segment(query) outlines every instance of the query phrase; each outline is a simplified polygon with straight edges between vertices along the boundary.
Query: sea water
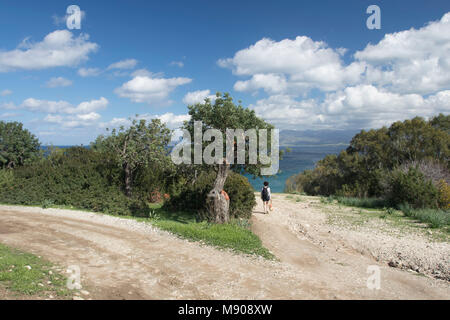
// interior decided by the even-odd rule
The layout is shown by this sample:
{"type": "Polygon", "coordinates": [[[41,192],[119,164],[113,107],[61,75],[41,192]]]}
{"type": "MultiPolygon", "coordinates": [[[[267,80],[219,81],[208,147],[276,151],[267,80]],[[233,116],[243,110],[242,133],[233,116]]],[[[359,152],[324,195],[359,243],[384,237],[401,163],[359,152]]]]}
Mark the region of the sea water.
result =
{"type": "Polygon", "coordinates": [[[280,161],[280,172],[273,176],[266,176],[254,178],[252,175],[245,174],[249,181],[256,191],[260,191],[264,181],[268,181],[272,192],[283,192],[284,190],[286,180],[293,175],[295,175],[308,169],[313,169],[316,163],[328,154],[338,154],[348,146],[344,145],[319,145],[313,146],[291,147],[290,146],[291,152],[285,153],[283,157],[280,161]]]}

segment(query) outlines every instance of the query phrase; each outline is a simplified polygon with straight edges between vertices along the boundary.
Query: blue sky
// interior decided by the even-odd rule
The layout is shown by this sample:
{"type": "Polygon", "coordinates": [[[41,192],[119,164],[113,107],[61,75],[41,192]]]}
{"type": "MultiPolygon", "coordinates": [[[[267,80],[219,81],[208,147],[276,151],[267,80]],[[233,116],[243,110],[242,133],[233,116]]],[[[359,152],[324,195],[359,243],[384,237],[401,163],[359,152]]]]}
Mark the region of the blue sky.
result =
{"type": "Polygon", "coordinates": [[[0,1],[0,120],[20,121],[44,143],[63,144],[87,144],[108,127],[127,124],[127,117],[139,114],[145,118],[159,117],[172,128],[176,128],[186,117],[186,104],[196,102],[218,91],[227,92],[280,129],[353,129],[376,127],[417,115],[428,117],[440,112],[450,113],[450,13],[449,1],[255,1],[60,1],[0,1]],[[67,6],[77,4],[84,13],[80,30],[68,30],[64,18],[67,6]],[[366,8],[373,3],[381,8],[381,30],[368,30],[366,8]]]}

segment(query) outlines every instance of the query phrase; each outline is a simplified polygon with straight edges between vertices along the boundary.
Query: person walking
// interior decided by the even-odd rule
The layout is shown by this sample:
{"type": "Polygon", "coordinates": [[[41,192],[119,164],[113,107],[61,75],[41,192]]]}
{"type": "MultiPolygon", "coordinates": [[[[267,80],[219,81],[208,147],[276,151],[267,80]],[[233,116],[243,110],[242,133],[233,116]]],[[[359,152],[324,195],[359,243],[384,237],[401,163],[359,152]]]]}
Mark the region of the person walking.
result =
{"type": "Polygon", "coordinates": [[[263,202],[264,212],[266,214],[270,213],[269,212],[269,203],[271,200],[271,193],[270,189],[269,184],[266,180],[263,184],[263,187],[261,191],[261,198],[263,202]]]}

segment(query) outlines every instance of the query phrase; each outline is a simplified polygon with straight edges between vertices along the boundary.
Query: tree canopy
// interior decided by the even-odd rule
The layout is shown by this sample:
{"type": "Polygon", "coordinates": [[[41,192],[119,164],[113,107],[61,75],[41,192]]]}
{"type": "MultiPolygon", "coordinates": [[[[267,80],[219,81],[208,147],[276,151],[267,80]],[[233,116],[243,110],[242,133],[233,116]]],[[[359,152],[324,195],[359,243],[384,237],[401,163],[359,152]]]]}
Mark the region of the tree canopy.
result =
{"type": "Polygon", "coordinates": [[[155,165],[163,167],[169,164],[168,151],[168,145],[171,139],[171,130],[167,128],[165,124],[162,123],[160,119],[153,119],[149,122],[143,119],[130,119],[131,124],[127,129],[123,126],[117,129],[112,129],[109,136],[100,135],[91,146],[95,150],[112,153],[117,160],[118,164],[124,169],[126,195],[131,196],[133,174],[138,168],[150,165],[155,165]]]}
{"type": "Polygon", "coordinates": [[[38,139],[26,129],[23,128],[23,124],[18,122],[8,122],[0,121],[0,168],[14,168],[36,160],[40,154],[40,143],[38,139]]]}
{"type": "MultiPolygon", "coordinates": [[[[267,130],[267,136],[268,152],[270,155],[271,143],[271,130],[274,126],[266,122],[255,114],[255,111],[244,107],[239,103],[235,104],[231,96],[227,93],[221,94],[217,93],[213,104],[210,99],[205,99],[204,103],[199,103],[188,106],[188,113],[191,119],[185,123],[183,128],[189,131],[191,137],[194,137],[194,121],[202,121],[202,134],[208,129],[216,129],[221,132],[224,145],[223,149],[224,153],[222,157],[226,157],[226,129],[241,129],[245,131],[249,129],[254,129],[256,130],[263,129],[267,130]]],[[[230,169],[240,173],[249,173],[256,176],[261,176],[261,168],[269,166],[266,164],[262,164],[259,157],[259,144],[256,149],[258,153],[258,160],[256,164],[250,163],[249,158],[250,140],[248,136],[242,137],[244,141],[245,155],[245,164],[237,164],[237,150],[234,151],[234,162],[230,167],[230,169]]],[[[234,137],[234,142],[235,150],[237,147],[238,137],[234,137]]],[[[203,151],[208,144],[209,143],[203,143],[203,151]]]]}

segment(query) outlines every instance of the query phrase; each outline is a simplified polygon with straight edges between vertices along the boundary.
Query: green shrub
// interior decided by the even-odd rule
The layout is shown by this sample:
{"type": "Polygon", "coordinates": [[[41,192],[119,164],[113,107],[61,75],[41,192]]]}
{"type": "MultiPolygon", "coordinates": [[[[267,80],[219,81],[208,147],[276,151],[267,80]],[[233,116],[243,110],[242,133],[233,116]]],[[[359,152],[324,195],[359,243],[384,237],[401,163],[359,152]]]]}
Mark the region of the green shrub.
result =
{"type": "Polygon", "coordinates": [[[435,186],[433,184],[431,180],[426,180],[422,172],[416,168],[410,167],[407,172],[405,172],[398,170],[394,171],[390,183],[390,188],[388,198],[391,204],[395,206],[401,204],[406,203],[410,205],[414,208],[436,208],[438,203],[439,193],[435,186]]]}
{"type": "Polygon", "coordinates": [[[247,178],[239,174],[232,173],[227,179],[224,188],[228,194],[230,198],[230,214],[232,218],[243,218],[247,219],[251,217],[252,210],[256,203],[253,187],[252,187],[247,178]]]}
{"type": "Polygon", "coordinates": [[[406,215],[404,216],[410,217],[429,224],[433,228],[438,228],[450,225],[450,210],[426,209],[413,209],[410,205],[406,204],[401,204],[397,207],[406,215]]]}
{"type": "Polygon", "coordinates": [[[137,214],[148,209],[144,200],[137,198],[127,198],[122,191],[121,169],[105,154],[98,153],[81,147],[75,147],[63,150],[64,152],[40,162],[14,169],[14,179],[4,187],[0,188],[0,202],[23,205],[37,205],[45,207],[54,205],[71,206],[82,209],[121,215],[137,214]]]}
{"type": "Polygon", "coordinates": [[[9,185],[13,182],[14,177],[13,170],[9,169],[0,169],[0,187],[5,187],[9,185]]]}
{"type": "Polygon", "coordinates": [[[54,205],[54,201],[49,199],[44,199],[46,200],[43,200],[42,204],[42,208],[48,208],[54,205]]]}
{"type": "MultiPolygon", "coordinates": [[[[338,155],[329,155],[317,162],[315,168],[290,177],[286,182],[285,191],[289,193],[295,191],[304,192],[310,195],[317,195],[324,196],[337,195],[349,197],[384,197],[393,171],[400,163],[402,168],[419,165],[420,169],[427,179],[432,178],[435,187],[440,179],[445,179],[448,185],[450,163],[448,160],[450,156],[450,138],[448,126],[450,122],[450,115],[441,114],[431,120],[427,121],[419,117],[409,120],[395,122],[389,128],[384,127],[367,131],[363,130],[352,138],[349,147],[338,155]]],[[[449,204],[448,199],[444,204],[449,204]]]]}
{"type": "MultiPolygon", "coordinates": [[[[197,178],[194,184],[186,185],[180,193],[176,195],[171,195],[170,200],[165,203],[165,208],[172,210],[185,210],[190,211],[196,214],[200,213],[200,220],[204,220],[205,216],[201,214],[205,209],[206,196],[212,188],[215,178],[215,172],[201,172],[197,178]]],[[[256,202],[253,189],[247,178],[239,174],[231,172],[228,177],[224,187],[230,198],[230,216],[233,218],[250,218],[253,208],[256,204],[256,202]]]]}
{"type": "Polygon", "coordinates": [[[338,196],[340,197],[334,197],[338,202],[339,203],[345,205],[354,207],[371,208],[383,208],[385,207],[387,202],[385,200],[377,198],[366,198],[346,197],[342,197],[338,196]]]}
{"type": "Polygon", "coordinates": [[[450,209],[450,186],[446,181],[442,180],[440,180],[438,185],[439,191],[439,207],[443,209],[450,209]]]}

